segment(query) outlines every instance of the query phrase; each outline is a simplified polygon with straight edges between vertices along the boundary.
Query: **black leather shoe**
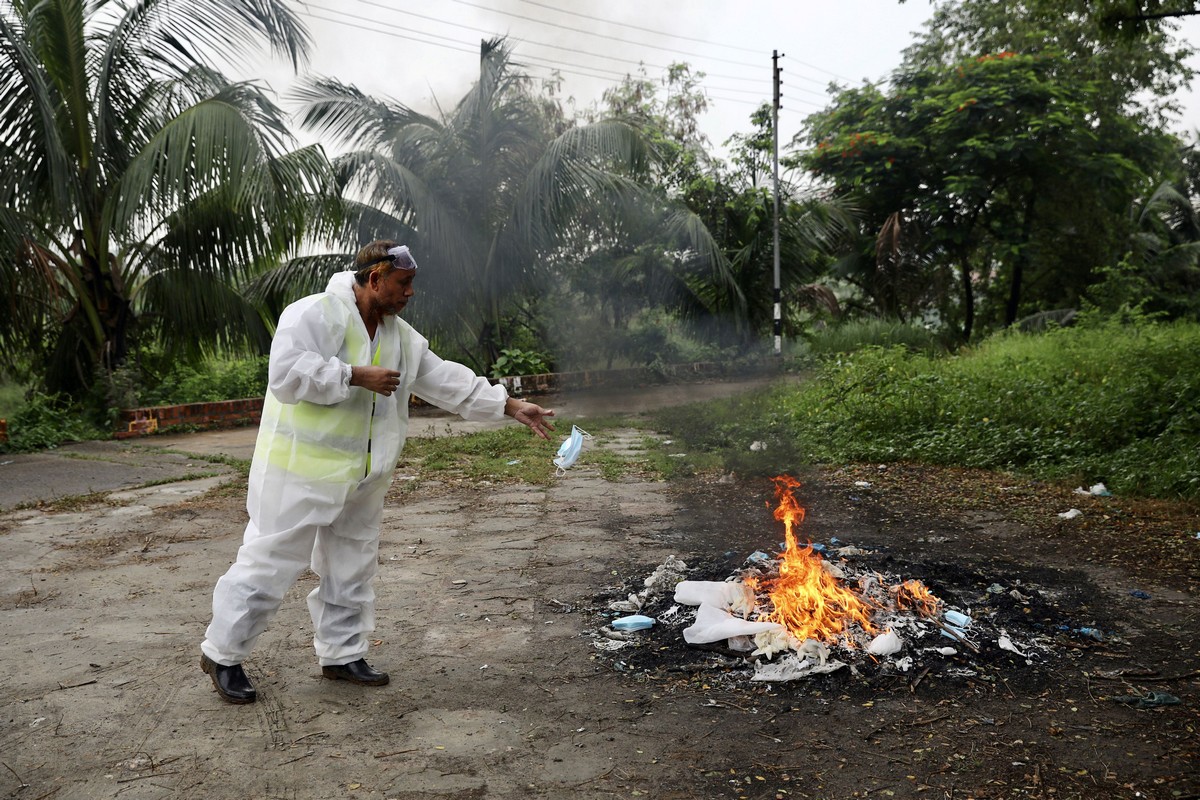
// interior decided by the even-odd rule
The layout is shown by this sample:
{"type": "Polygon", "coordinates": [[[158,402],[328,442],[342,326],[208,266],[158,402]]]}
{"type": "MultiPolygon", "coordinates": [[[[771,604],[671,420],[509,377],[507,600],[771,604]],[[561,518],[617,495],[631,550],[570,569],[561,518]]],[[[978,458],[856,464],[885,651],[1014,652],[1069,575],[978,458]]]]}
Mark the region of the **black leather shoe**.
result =
{"type": "Polygon", "coordinates": [[[390,680],[388,674],[371,668],[363,658],[344,665],[322,666],[322,673],[325,678],[349,681],[356,684],[367,686],[380,686],[388,684],[390,680]]]}
{"type": "Polygon", "coordinates": [[[215,688],[222,699],[233,704],[248,704],[256,701],[256,691],[242,668],[241,664],[227,666],[218,664],[209,659],[206,655],[202,655],[200,664],[203,671],[210,675],[215,688]]]}

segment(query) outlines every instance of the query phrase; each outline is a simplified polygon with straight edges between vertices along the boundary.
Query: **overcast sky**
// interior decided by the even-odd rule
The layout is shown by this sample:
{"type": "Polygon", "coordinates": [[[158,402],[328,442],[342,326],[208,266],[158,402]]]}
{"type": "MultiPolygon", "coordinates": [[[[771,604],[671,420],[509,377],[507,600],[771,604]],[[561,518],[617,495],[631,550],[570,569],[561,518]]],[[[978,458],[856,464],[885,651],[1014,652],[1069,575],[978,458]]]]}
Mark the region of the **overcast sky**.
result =
{"type": "MultiPolygon", "coordinates": [[[[546,77],[557,68],[564,80],[564,92],[581,109],[599,102],[603,91],[643,65],[649,78],[660,81],[670,63],[683,62],[706,75],[702,83],[712,105],[702,119],[703,130],[717,148],[735,132],[748,133],[750,112],[771,97],[772,51],[779,51],[783,77],[781,143],[797,131],[805,115],[823,107],[829,81],[853,85],[887,78],[931,12],[929,0],[752,0],[334,0],[293,3],[314,36],[310,72],[335,77],[373,95],[390,97],[426,113],[458,102],[478,75],[479,40],[505,34],[515,43],[515,56],[534,77],[546,77]]],[[[283,94],[290,83],[288,72],[276,66],[253,66],[249,71],[283,94]]],[[[1189,99],[1180,131],[1200,130],[1200,104],[1189,99]]],[[[1191,19],[1179,34],[1193,43],[1200,43],[1200,20],[1191,19]]]]}

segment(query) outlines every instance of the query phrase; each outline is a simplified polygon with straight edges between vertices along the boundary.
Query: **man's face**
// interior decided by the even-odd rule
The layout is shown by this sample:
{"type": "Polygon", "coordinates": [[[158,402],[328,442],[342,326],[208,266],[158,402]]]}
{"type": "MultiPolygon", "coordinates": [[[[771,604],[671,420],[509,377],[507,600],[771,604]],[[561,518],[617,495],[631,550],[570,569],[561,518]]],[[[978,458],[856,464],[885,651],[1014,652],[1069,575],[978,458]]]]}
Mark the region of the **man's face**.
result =
{"type": "Polygon", "coordinates": [[[382,273],[372,273],[370,283],[374,290],[373,302],[381,315],[395,315],[400,313],[414,294],[413,281],[417,271],[392,268],[382,273]]]}

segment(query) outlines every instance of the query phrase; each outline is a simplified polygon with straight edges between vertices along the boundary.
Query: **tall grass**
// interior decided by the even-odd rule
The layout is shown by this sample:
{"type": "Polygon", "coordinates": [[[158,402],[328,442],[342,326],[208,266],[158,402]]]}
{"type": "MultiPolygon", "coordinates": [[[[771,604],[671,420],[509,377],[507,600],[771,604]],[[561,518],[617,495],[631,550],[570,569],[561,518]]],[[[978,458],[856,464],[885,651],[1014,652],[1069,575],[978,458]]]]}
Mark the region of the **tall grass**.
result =
{"type": "Polygon", "coordinates": [[[937,353],[945,349],[936,333],[918,325],[878,319],[850,320],[838,325],[815,330],[806,337],[807,349],[812,355],[823,356],[852,353],[869,346],[878,346],[882,347],[901,346],[914,352],[937,353]]]}
{"type": "MultiPolygon", "coordinates": [[[[713,430],[733,432],[727,418],[737,418],[737,428],[784,441],[805,461],[904,460],[1015,470],[1047,479],[1105,483],[1114,491],[1142,496],[1200,498],[1200,326],[1195,324],[1141,325],[1106,324],[1034,334],[1006,334],[955,356],[933,356],[901,347],[872,347],[825,361],[815,379],[798,389],[778,391],[767,413],[747,418],[754,408],[746,402],[673,415],[680,435],[711,439],[713,430]]],[[[747,434],[733,449],[747,448],[747,434]]]]}

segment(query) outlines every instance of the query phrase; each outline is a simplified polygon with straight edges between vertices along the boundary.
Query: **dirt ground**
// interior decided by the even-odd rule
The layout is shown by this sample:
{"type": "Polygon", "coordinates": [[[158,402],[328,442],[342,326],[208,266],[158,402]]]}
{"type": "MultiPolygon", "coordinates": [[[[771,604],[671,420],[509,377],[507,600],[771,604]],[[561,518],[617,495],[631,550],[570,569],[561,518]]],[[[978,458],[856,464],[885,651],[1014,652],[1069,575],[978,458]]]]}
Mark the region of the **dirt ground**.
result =
{"type": "MultiPolygon", "coordinates": [[[[187,480],[123,492],[80,507],[28,508],[0,513],[0,554],[7,565],[0,588],[4,646],[0,653],[0,795],[17,798],[489,798],[1187,798],[1200,796],[1200,601],[1197,597],[1200,516],[1195,508],[1088,496],[1005,476],[900,465],[831,466],[800,473],[805,538],[861,546],[870,566],[921,579],[948,601],[1003,621],[1016,638],[1041,637],[1049,649],[1030,663],[981,640],[981,651],[899,672],[874,663],[799,682],[751,683],[746,656],[717,647],[688,647],[673,626],[658,625],[618,651],[601,650],[609,602],[635,590],[671,554],[694,567],[688,577],[722,580],[755,551],[777,549],[771,482],[763,477],[709,476],[670,484],[635,478],[610,483],[588,466],[586,452],[578,465],[549,489],[523,485],[435,485],[408,496],[399,483],[385,512],[372,664],[391,672],[391,685],[370,689],[323,680],[312,652],[304,596],[316,583],[311,574],[300,579],[246,667],[259,689],[259,703],[241,707],[222,704],[197,664],[213,586],[234,556],[244,524],[243,487],[213,490],[226,476],[187,480]],[[1143,708],[1114,699],[1151,693],[1180,701],[1143,708]],[[993,584],[1020,588],[1024,601],[988,595],[993,584]],[[1102,641],[1075,634],[1084,625],[1102,630],[1102,641]],[[1085,513],[1072,521],[1056,516],[1074,505],[1085,513]]],[[[635,453],[641,433],[628,430],[592,443],[635,453]]]]}

